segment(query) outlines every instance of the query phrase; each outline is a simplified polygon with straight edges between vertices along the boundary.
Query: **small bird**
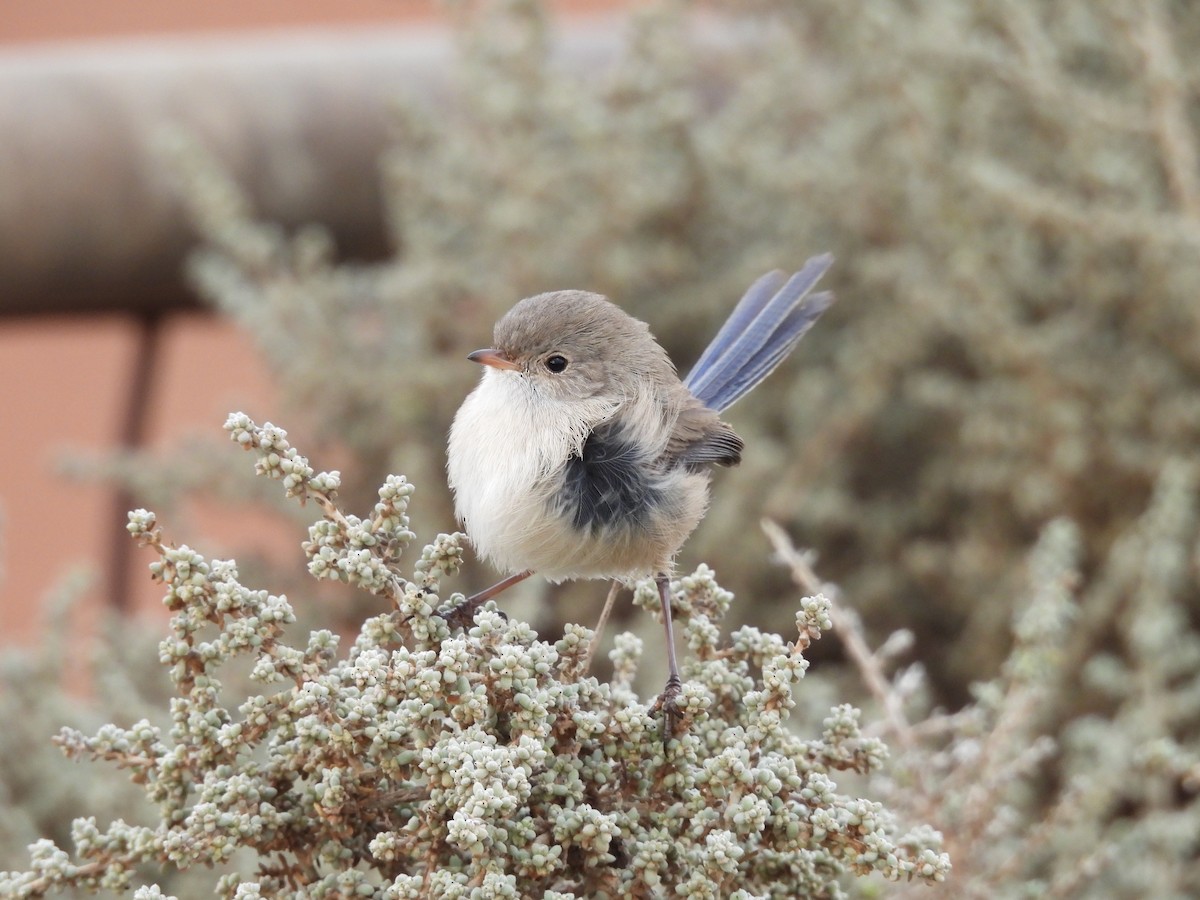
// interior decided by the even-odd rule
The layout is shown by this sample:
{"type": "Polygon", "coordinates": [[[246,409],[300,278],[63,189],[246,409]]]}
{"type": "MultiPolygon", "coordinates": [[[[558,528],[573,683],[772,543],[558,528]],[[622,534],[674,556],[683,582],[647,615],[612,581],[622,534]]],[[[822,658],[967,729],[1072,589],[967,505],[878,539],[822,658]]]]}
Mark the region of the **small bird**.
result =
{"type": "Polygon", "coordinates": [[[681,686],[671,626],[670,581],[674,557],[707,511],[711,467],[740,463],[743,440],[719,415],[774,370],[833,301],[832,293],[811,291],[833,262],[829,254],[812,258],[789,279],[780,271],[769,272],[753,284],[684,380],[647,326],[598,294],[575,290],[544,293],[521,300],[494,326],[494,347],[473,352],[467,358],[484,366],[481,380],[459,408],[449,435],[448,472],[457,514],[478,554],[509,575],[499,583],[465,600],[455,612],[468,622],[481,604],[536,572],[554,582],[576,579],[615,579],[628,584],[647,576],[656,579],[665,624],[669,680],[655,707],[664,709],[667,734],[673,730],[681,686]]]}

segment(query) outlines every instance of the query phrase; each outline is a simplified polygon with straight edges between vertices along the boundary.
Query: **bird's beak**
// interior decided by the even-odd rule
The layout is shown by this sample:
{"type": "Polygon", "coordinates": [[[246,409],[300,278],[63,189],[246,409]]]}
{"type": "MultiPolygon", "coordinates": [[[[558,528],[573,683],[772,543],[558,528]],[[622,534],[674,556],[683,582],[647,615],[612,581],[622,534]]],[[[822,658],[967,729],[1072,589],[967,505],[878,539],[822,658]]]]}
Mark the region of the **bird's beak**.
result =
{"type": "Polygon", "coordinates": [[[501,350],[491,349],[480,349],[469,354],[467,358],[473,362],[499,369],[520,370],[520,364],[514,361],[501,350]]]}

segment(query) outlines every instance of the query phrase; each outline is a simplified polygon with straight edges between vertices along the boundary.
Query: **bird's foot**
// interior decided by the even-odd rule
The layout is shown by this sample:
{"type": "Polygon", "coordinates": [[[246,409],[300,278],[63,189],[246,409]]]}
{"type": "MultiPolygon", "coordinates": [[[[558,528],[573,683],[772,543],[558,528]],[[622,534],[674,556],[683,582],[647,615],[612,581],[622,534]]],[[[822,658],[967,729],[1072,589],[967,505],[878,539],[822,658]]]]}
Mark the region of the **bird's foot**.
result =
{"type": "Polygon", "coordinates": [[[662,735],[664,742],[674,737],[684,717],[684,712],[679,706],[677,702],[682,690],[682,684],[678,676],[672,675],[668,680],[666,686],[653,705],[650,711],[652,715],[661,710],[663,715],[662,735]]]}
{"type": "MultiPolygon", "coordinates": [[[[452,629],[459,628],[465,631],[473,625],[476,612],[491,598],[477,595],[465,599],[457,605],[439,614],[452,629]]],[[[507,620],[507,615],[499,610],[495,610],[503,619],[507,620]]]]}
{"type": "MultiPolygon", "coordinates": [[[[464,631],[473,624],[475,613],[483,604],[511,586],[520,582],[534,574],[532,570],[526,570],[509,576],[488,588],[466,598],[463,602],[441,614],[451,627],[461,627],[464,631]]],[[[508,617],[501,611],[496,610],[506,622],[508,617]]]]}

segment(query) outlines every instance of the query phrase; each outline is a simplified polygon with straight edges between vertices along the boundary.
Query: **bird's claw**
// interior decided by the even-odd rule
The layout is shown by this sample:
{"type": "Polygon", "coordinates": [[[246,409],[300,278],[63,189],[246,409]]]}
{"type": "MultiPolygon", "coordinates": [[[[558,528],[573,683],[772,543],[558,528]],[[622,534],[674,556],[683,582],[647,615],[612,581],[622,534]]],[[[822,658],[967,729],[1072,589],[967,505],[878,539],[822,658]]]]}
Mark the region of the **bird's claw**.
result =
{"type": "Polygon", "coordinates": [[[680,724],[684,718],[684,712],[679,706],[677,702],[682,690],[682,684],[678,676],[671,676],[663,690],[651,708],[651,715],[661,710],[663,715],[662,735],[664,742],[674,737],[680,724]]]}
{"type": "MultiPolygon", "coordinates": [[[[459,628],[465,631],[474,624],[475,615],[479,609],[487,602],[487,598],[479,599],[470,596],[457,605],[439,614],[452,629],[459,628]]],[[[496,609],[497,613],[507,622],[508,617],[503,611],[496,609]]]]}

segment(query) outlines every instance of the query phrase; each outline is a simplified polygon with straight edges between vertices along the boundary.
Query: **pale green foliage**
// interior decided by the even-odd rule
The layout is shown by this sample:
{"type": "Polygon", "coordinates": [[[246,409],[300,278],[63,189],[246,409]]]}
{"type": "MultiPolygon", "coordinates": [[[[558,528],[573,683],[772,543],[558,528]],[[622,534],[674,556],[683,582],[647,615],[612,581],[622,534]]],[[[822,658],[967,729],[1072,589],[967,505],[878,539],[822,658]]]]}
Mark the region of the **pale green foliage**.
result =
{"type": "MultiPolygon", "coordinates": [[[[46,609],[47,624],[36,652],[8,648],[0,656],[0,740],[0,869],[29,866],[28,845],[44,837],[62,846],[71,846],[76,835],[87,839],[92,826],[84,819],[81,830],[72,820],[86,814],[105,829],[111,821],[141,822],[149,815],[143,789],[118,773],[84,769],[67,760],[50,739],[66,723],[113,738],[120,730],[113,722],[130,726],[142,719],[164,720],[170,698],[157,659],[155,634],[131,622],[111,622],[85,647],[69,637],[82,605],[73,602],[84,587],[77,577],[65,583],[46,609]],[[97,699],[82,703],[81,679],[97,699]]],[[[176,873],[163,881],[180,897],[194,897],[206,891],[200,873],[176,873]]],[[[160,879],[161,868],[152,865],[139,867],[139,878],[160,879]]],[[[14,896],[7,887],[0,889],[0,897],[14,896]]],[[[65,891],[62,896],[83,896],[83,892],[65,891]]]]}
{"type": "Polygon", "coordinates": [[[1200,635],[1186,622],[1186,596],[1194,587],[1200,531],[1197,527],[1197,466],[1176,461],[1165,468],[1149,510],[1121,537],[1104,569],[1088,580],[1080,574],[1080,534],[1073,524],[1061,519],[1048,524],[1029,560],[1027,598],[1018,608],[1013,628],[1014,646],[997,679],[974,686],[975,701],[952,715],[935,714],[910,726],[902,722],[889,739],[897,751],[886,778],[874,781],[888,805],[912,817],[932,819],[942,831],[957,867],[944,895],[956,898],[1090,897],[1095,898],[1194,897],[1200,890],[1200,755],[1195,751],[1200,719],[1200,635]],[[1090,653],[1095,622],[1081,621],[1081,615],[1112,603],[1120,628],[1103,654],[1090,653]]]}
{"type": "Polygon", "coordinates": [[[443,580],[459,571],[461,535],[442,535],[423,550],[411,581],[399,575],[398,556],[411,538],[405,512],[411,485],[389,478],[368,520],[343,513],[335,503],[338,473],[316,472],[278,429],[236,414],[225,425],[235,442],[256,454],[258,473],[282,481],[289,496],[316,503],[324,513],[306,554],[327,564],[312,574],[349,581],[391,608],[367,620],[345,655],[330,631],[315,631],[299,646],[284,639],[294,616],[288,599],[242,585],[234,564],[166,543],[153,513],[130,512],[128,531],[157,554],[150,571],[164,586],[172,625],[158,652],[173,684],[169,728],[143,720],[127,727],[105,724],[92,736],[64,728],[57,741],[68,754],[127,768],[158,816],[150,825],[75,819],[69,852],[47,839],[32,844],[30,870],[0,873],[2,895],[34,898],[64,888],[130,890],[147,863],[167,873],[213,865],[219,896],[425,898],[651,896],[678,886],[695,898],[839,897],[842,875],[876,873],[893,880],[943,881],[950,868],[938,834],[928,827],[904,833],[882,804],[841,793],[834,779],[840,771],[874,772],[887,756],[881,741],[862,735],[857,709],[834,708],[820,735],[807,739],[785,728],[806,663],[801,652],[828,627],[828,601],[818,596],[804,601],[793,642],[748,628],[722,639],[718,624],[731,599],[706,568],[674,584],[680,621],[688,622],[693,651],[680,704],[686,721],[668,741],[654,712],[631,687],[639,651],[624,640],[615,680],[604,684],[586,672],[591,632],[577,625],[554,644],[542,640],[527,626],[485,606],[468,631],[453,631],[439,612],[443,580]],[[239,656],[252,661],[252,680],[272,689],[242,697],[221,683],[228,664],[239,656]],[[252,865],[230,867],[247,850],[252,865]]]}

